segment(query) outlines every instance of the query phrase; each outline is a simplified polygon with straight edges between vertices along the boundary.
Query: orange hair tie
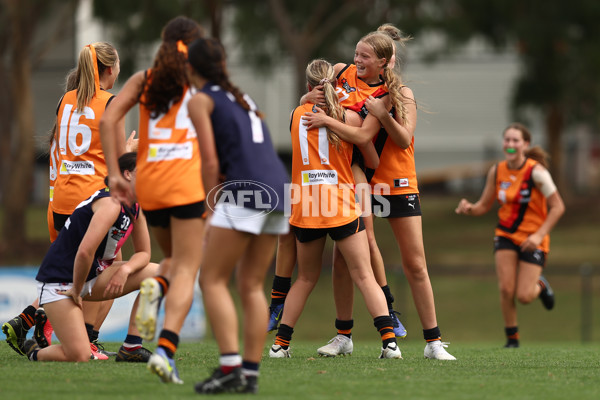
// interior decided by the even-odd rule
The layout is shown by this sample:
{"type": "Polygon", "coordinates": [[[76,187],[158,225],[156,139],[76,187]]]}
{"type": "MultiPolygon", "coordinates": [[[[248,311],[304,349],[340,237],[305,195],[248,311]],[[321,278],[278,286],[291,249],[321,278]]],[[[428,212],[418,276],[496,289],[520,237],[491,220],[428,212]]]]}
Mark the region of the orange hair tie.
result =
{"type": "Polygon", "coordinates": [[[187,58],[188,52],[188,47],[182,40],[178,40],[177,43],[177,51],[183,53],[187,58]]]}
{"type": "Polygon", "coordinates": [[[89,47],[91,52],[92,57],[92,61],[94,73],[94,78],[95,90],[94,97],[100,91],[99,74],[97,62],[97,57],[95,49],[93,45],[91,44],[90,44],[85,47],[89,47]]]}

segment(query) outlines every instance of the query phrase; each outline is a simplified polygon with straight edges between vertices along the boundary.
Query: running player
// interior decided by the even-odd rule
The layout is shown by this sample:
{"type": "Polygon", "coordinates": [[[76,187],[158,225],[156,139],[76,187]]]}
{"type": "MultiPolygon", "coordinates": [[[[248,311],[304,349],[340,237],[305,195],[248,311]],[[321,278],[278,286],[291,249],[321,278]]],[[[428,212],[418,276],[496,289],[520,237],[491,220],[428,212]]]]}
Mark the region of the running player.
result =
{"type": "Polygon", "coordinates": [[[160,275],[142,282],[140,304],[136,319],[143,339],[152,340],[155,335],[157,314],[163,296],[165,300],[165,315],[164,324],[159,336],[158,347],[148,362],[148,368],[164,382],[183,383],[176,368],[174,358],[179,342],[179,334],[193,300],[194,287],[200,263],[204,224],[203,218],[205,195],[201,179],[200,158],[196,134],[189,118],[187,105],[192,96],[187,76],[187,45],[203,36],[203,29],[196,21],[180,16],[169,21],[162,31],[162,42],[155,57],[152,69],[138,72],[129,79],[101,120],[101,135],[108,168],[111,194],[124,203],[132,203],[134,198],[133,190],[118,172],[117,159],[118,150],[117,141],[119,123],[130,109],[140,102],[139,142],[137,166],[138,170],[135,192],[165,257],[161,263],[160,275]]]}
{"type": "Polygon", "coordinates": [[[546,260],[549,250],[549,234],[564,212],[565,207],[561,197],[547,169],[547,154],[538,146],[530,147],[531,135],[528,129],[520,123],[512,123],[503,132],[503,151],[506,159],[491,167],[480,199],[474,204],[463,198],[456,209],[456,213],[476,216],[483,215],[491,209],[495,199],[500,203],[498,214],[499,222],[495,230],[494,245],[496,270],[499,283],[501,308],[503,316],[507,341],[504,348],[519,348],[519,339],[516,300],[523,304],[528,304],[539,297],[546,309],[551,310],[555,303],[554,292],[542,273],[546,265],[546,260]]]}

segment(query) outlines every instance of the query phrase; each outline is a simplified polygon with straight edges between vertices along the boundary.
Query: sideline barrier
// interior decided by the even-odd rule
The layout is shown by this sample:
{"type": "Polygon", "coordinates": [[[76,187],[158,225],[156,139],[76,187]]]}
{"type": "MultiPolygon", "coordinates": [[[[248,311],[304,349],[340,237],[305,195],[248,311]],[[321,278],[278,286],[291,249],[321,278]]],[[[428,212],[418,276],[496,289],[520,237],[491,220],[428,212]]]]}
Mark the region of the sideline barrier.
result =
{"type": "MultiPolygon", "coordinates": [[[[35,277],[37,273],[38,267],[1,267],[0,272],[0,325],[16,316],[36,298],[37,294],[35,277]]],[[[100,330],[99,342],[121,342],[126,338],[131,308],[138,292],[136,291],[115,300],[110,312],[100,330]]],[[[199,286],[196,281],[195,288],[194,300],[180,334],[181,340],[194,341],[204,339],[206,332],[206,319],[199,286]]],[[[164,318],[164,307],[160,308],[157,326],[159,332],[164,318]]],[[[33,328],[29,333],[28,337],[33,336],[33,328]]],[[[2,333],[1,339],[6,339],[2,333]]],[[[55,335],[52,340],[56,340],[55,335]]]]}

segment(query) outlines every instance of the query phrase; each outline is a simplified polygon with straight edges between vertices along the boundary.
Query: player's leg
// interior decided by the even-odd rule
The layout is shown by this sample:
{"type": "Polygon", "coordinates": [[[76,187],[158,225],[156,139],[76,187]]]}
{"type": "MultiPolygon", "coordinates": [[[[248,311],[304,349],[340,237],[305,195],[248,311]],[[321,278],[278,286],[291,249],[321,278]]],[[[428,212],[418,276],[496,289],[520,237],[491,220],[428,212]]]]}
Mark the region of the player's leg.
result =
{"type": "Polygon", "coordinates": [[[442,360],[455,360],[454,356],[450,355],[445,349],[445,345],[441,340],[441,332],[438,326],[433,291],[427,268],[422,231],[422,216],[406,216],[408,217],[388,218],[388,219],[401,253],[403,269],[411,290],[412,295],[423,329],[423,336],[427,343],[424,353],[425,357],[442,360]]]}
{"type": "Polygon", "coordinates": [[[282,313],[285,300],[291,286],[291,279],[294,268],[296,264],[296,242],[294,234],[290,231],[289,233],[278,236],[275,275],[273,279],[270,304],[269,309],[269,316],[268,331],[270,332],[277,329],[282,313]]]}
{"type": "Polygon", "coordinates": [[[517,251],[509,249],[497,249],[495,252],[495,258],[496,272],[498,280],[498,284],[500,295],[500,303],[507,339],[506,348],[519,347],[519,339],[517,313],[516,305],[515,301],[516,291],[518,256],[517,251]]]}

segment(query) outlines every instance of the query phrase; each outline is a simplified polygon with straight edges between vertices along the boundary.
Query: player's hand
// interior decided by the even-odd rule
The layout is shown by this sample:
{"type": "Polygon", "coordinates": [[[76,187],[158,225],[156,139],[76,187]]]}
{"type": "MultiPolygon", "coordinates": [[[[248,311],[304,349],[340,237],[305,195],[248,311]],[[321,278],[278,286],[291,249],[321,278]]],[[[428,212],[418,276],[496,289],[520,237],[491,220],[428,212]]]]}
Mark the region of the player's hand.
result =
{"type": "Polygon", "coordinates": [[[528,237],[521,243],[520,248],[523,252],[534,252],[541,243],[543,238],[540,234],[534,233],[528,237]]]}
{"type": "Polygon", "coordinates": [[[317,85],[309,92],[304,95],[304,100],[307,102],[319,105],[325,105],[325,96],[323,90],[323,85],[317,85]]]}
{"type": "Polygon", "coordinates": [[[121,203],[123,203],[131,207],[135,200],[135,196],[132,188],[130,183],[126,179],[119,175],[120,176],[113,176],[108,179],[111,196],[121,203]]]}
{"type": "Polygon", "coordinates": [[[471,212],[473,204],[468,201],[469,200],[462,198],[464,199],[461,199],[456,209],[455,208],[455,213],[460,215],[461,214],[469,215],[471,212]]]}
{"type": "Polygon", "coordinates": [[[109,281],[104,291],[103,296],[108,299],[111,298],[117,298],[123,294],[124,286],[128,278],[129,274],[126,270],[123,265],[115,272],[109,281]]]}
{"type": "Polygon", "coordinates": [[[80,308],[82,309],[82,299],[80,295],[80,292],[72,290],[74,289],[72,288],[69,289],[64,291],[58,291],[57,293],[67,296],[72,298],[73,302],[80,308]]]}
{"type": "Polygon", "coordinates": [[[302,123],[308,130],[313,129],[321,128],[326,126],[327,118],[329,118],[325,112],[319,107],[315,107],[316,112],[309,112],[305,113],[302,117],[302,123]]]}
{"type": "Polygon", "coordinates": [[[369,96],[365,101],[365,106],[369,112],[369,113],[373,115],[380,120],[385,117],[388,113],[388,111],[385,103],[382,99],[373,97],[374,96],[369,96]]]}
{"type": "Polygon", "coordinates": [[[139,145],[139,139],[135,139],[136,132],[134,129],[131,134],[127,139],[125,148],[126,152],[137,152],[139,145]]]}

